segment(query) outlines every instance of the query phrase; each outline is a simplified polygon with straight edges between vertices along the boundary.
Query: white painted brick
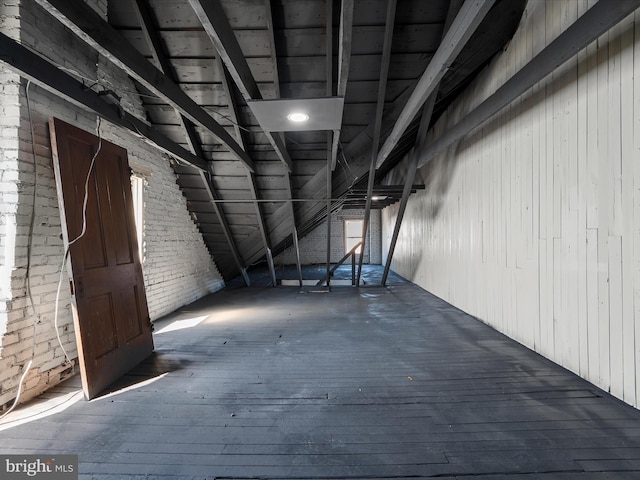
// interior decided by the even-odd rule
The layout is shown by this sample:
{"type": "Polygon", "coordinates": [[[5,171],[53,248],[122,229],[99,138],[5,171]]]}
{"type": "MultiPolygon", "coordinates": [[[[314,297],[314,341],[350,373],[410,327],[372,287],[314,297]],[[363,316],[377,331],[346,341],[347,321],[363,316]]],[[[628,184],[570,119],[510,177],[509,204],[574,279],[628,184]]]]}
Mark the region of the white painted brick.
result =
{"type": "MultiPolygon", "coordinates": [[[[60,358],[56,358],[49,361],[39,365],[39,371],[43,373],[55,368],[59,367],[64,364],[64,359],[61,360],[60,358]]],[[[51,356],[53,359],[53,352],[51,352],[51,356]]]]}
{"type": "MultiPolygon", "coordinates": [[[[132,158],[148,172],[144,195],[146,224],[144,273],[151,318],[156,318],[223,286],[223,282],[186,208],[186,201],[179,190],[167,157],[125,132],[104,122],[101,131],[105,138],[126,148],[132,158]]],[[[0,273],[9,276],[11,302],[7,302],[6,325],[0,325],[0,333],[6,327],[7,347],[0,349],[0,367],[7,358],[19,364],[0,371],[6,372],[0,405],[10,400],[4,390],[15,392],[22,363],[30,358],[33,320],[24,289],[28,227],[31,217],[31,194],[35,180],[30,130],[24,106],[24,83],[13,73],[0,73],[0,95],[3,99],[0,126],[0,191],[3,196],[0,206],[0,222],[8,215],[16,222],[18,238],[14,252],[16,269],[2,269],[0,273]],[[21,340],[15,343],[15,335],[21,340]]],[[[52,168],[47,119],[56,116],[89,132],[95,132],[96,122],[94,116],[31,84],[29,91],[35,130],[38,177],[37,217],[32,244],[31,271],[32,289],[39,317],[43,324],[38,325],[36,353],[42,375],[34,377],[24,398],[56,381],[56,374],[48,375],[47,370],[58,371],[64,356],[51,325],[63,248],[57,198],[52,168]]],[[[35,3],[31,2],[21,8],[22,41],[41,50],[50,59],[114,87],[122,97],[125,108],[135,115],[144,116],[141,103],[130,80],[81,41],[65,32],[58,22],[47,15],[35,3]]],[[[70,355],[77,356],[68,287],[68,278],[65,272],[60,299],[59,322],[63,344],[70,355]]],[[[106,0],[92,0],[92,6],[106,16],[106,0]]]]}
{"type": "Polygon", "coordinates": [[[13,404],[13,400],[15,396],[16,391],[12,389],[5,392],[0,390],[0,398],[0,413],[4,412],[13,404]]]}
{"type": "Polygon", "coordinates": [[[16,333],[12,333],[14,334],[5,334],[2,338],[2,347],[6,347],[13,344],[17,343],[20,339],[19,335],[16,333]]]}
{"type": "Polygon", "coordinates": [[[22,368],[18,365],[12,365],[1,370],[0,371],[0,382],[3,386],[2,390],[10,388],[13,384],[13,382],[7,380],[11,379],[11,380],[22,373],[22,368]]]}

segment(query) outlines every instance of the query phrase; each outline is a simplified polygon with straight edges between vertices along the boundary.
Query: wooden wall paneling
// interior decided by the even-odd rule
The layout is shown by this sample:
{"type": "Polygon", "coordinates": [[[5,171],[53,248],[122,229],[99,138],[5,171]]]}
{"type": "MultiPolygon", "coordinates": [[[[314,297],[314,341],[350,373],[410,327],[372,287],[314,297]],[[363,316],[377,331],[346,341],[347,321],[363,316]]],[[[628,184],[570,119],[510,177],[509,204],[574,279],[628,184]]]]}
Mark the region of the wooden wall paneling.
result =
{"type": "MultiPolygon", "coordinates": [[[[527,98],[529,91],[517,101],[516,114],[516,123],[515,156],[517,163],[516,177],[517,187],[516,195],[518,202],[515,221],[520,235],[520,239],[517,245],[515,264],[516,284],[517,292],[515,309],[516,323],[516,328],[520,332],[519,337],[524,345],[533,346],[531,309],[533,293],[529,287],[528,256],[528,246],[530,242],[529,219],[530,212],[529,203],[527,196],[530,191],[528,170],[531,162],[531,151],[529,141],[529,119],[530,113],[527,109],[528,105],[527,98]]],[[[514,51],[515,70],[519,70],[527,59],[527,48],[526,41],[520,41],[514,51]]],[[[524,36],[527,32],[522,32],[520,36],[524,36]]]]}
{"type": "Polygon", "coordinates": [[[623,355],[622,294],[622,236],[610,236],[608,244],[609,254],[609,275],[610,341],[609,345],[610,351],[610,373],[611,393],[622,399],[623,391],[623,376],[624,372],[623,355]]]}
{"type": "MultiPolygon", "coordinates": [[[[575,145],[577,159],[576,163],[577,173],[577,184],[576,195],[578,203],[576,207],[577,216],[576,220],[577,228],[577,301],[577,310],[579,358],[579,375],[586,378],[589,374],[588,314],[587,275],[587,248],[586,207],[587,203],[585,193],[587,189],[587,138],[588,112],[587,105],[588,85],[587,81],[588,69],[587,60],[588,52],[586,49],[578,53],[576,61],[577,75],[576,83],[577,89],[577,112],[576,125],[577,133],[575,145]]],[[[582,15],[587,8],[587,0],[579,0],[577,7],[577,16],[582,15]]]]}
{"type": "MultiPolygon", "coordinates": [[[[490,266],[488,262],[488,255],[490,231],[490,201],[491,189],[486,187],[490,183],[487,183],[493,169],[493,159],[487,153],[487,145],[488,141],[481,132],[484,156],[480,159],[481,162],[479,178],[481,196],[480,198],[481,214],[480,223],[481,235],[480,260],[481,268],[479,274],[484,278],[489,278],[490,266]]],[[[486,291],[478,292],[479,303],[480,305],[479,311],[482,316],[481,318],[485,320],[489,318],[489,297],[486,291]]]]}
{"type": "Polygon", "coordinates": [[[502,297],[503,317],[502,324],[506,326],[510,336],[514,336],[514,315],[512,311],[513,296],[518,293],[513,291],[512,272],[514,265],[514,233],[511,229],[513,209],[518,208],[513,203],[512,193],[514,185],[512,174],[514,166],[514,160],[512,156],[512,146],[511,142],[512,134],[513,105],[508,105],[505,110],[504,123],[502,129],[502,199],[501,203],[502,213],[502,221],[501,234],[504,244],[502,263],[504,270],[502,281],[502,291],[508,293],[502,297]]]}
{"type": "Polygon", "coordinates": [[[622,236],[622,218],[621,197],[622,193],[621,176],[621,140],[620,136],[621,128],[621,59],[621,35],[622,31],[620,25],[611,29],[609,39],[608,105],[609,107],[607,120],[609,131],[607,160],[609,164],[608,175],[604,178],[608,184],[607,188],[612,195],[609,206],[608,225],[609,236],[622,236]]]}
{"type": "MultiPolygon", "coordinates": [[[[570,246],[570,234],[569,209],[567,185],[570,180],[569,171],[569,145],[571,141],[569,128],[570,92],[574,87],[571,82],[570,66],[568,62],[554,72],[554,140],[554,297],[555,347],[556,357],[561,364],[572,371],[576,371],[572,361],[573,355],[573,341],[571,337],[577,337],[576,332],[571,332],[571,325],[574,313],[570,311],[570,273],[571,269],[570,246]]],[[[562,31],[566,23],[567,5],[563,2],[552,2],[552,7],[558,28],[562,31]]]]}
{"type": "MultiPolygon", "coordinates": [[[[494,189],[487,189],[485,196],[486,200],[484,224],[483,227],[485,231],[485,244],[484,248],[486,261],[485,266],[486,277],[488,281],[492,281],[494,268],[493,257],[493,248],[495,244],[493,241],[494,235],[494,214],[493,201],[494,189]]],[[[495,317],[495,306],[490,289],[483,288],[483,293],[486,297],[485,301],[486,303],[486,316],[484,320],[488,322],[495,317]]],[[[489,169],[484,170],[485,174],[485,181],[496,169],[496,160],[491,154],[490,149],[487,152],[488,155],[489,169]]]]}
{"type": "Polygon", "coordinates": [[[596,129],[597,143],[598,179],[598,221],[597,225],[598,237],[598,288],[599,310],[598,316],[599,330],[599,376],[600,386],[606,390],[610,390],[609,325],[609,295],[608,258],[609,254],[608,241],[609,237],[608,233],[609,193],[605,180],[608,176],[607,160],[609,135],[608,120],[608,76],[609,72],[608,61],[608,44],[609,34],[607,33],[598,39],[598,69],[597,78],[598,124],[596,129]]]}
{"type": "Polygon", "coordinates": [[[621,143],[620,139],[621,125],[620,119],[621,111],[621,30],[619,25],[610,30],[609,43],[609,51],[608,108],[608,151],[606,155],[607,167],[607,175],[603,177],[609,197],[608,222],[609,244],[609,296],[610,352],[611,392],[615,395],[621,397],[623,392],[622,309],[622,256],[621,249],[622,219],[621,198],[622,194],[621,163],[621,143]]]}
{"type": "MultiPolygon", "coordinates": [[[[640,361],[640,187],[640,164],[637,160],[633,162],[634,194],[633,216],[632,216],[634,228],[633,234],[634,266],[633,270],[634,294],[634,313],[635,347],[634,352],[636,368],[636,400],[635,405],[637,408],[640,404],[640,370],[637,366],[640,361]]],[[[640,74],[634,74],[634,96],[633,149],[637,156],[640,151],[640,74]]],[[[640,66],[640,12],[636,11],[635,16],[635,24],[634,65],[636,69],[640,66]]]]}
{"type": "MultiPolygon", "coordinates": [[[[541,353],[551,357],[554,353],[554,317],[553,304],[554,296],[553,229],[553,187],[554,183],[553,152],[554,147],[553,142],[554,134],[553,127],[553,73],[545,80],[545,111],[542,121],[545,127],[544,136],[544,147],[543,158],[541,163],[544,169],[544,176],[541,180],[540,198],[541,208],[541,240],[543,241],[540,262],[542,290],[541,295],[541,304],[543,304],[541,353]]],[[[553,17],[553,12],[551,6],[545,3],[544,8],[545,22],[539,34],[545,37],[545,46],[553,39],[551,24],[553,17]]]]}
{"type": "MultiPolygon", "coordinates": [[[[512,282],[510,286],[513,292],[510,304],[510,314],[512,318],[512,328],[518,340],[525,341],[525,331],[522,320],[519,315],[526,293],[523,289],[522,282],[518,280],[521,273],[519,259],[521,259],[523,247],[526,243],[524,233],[521,227],[523,203],[522,194],[522,171],[524,160],[521,153],[522,127],[522,97],[512,102],[510,110],[511,116],[509,142],[511,154],[510,166],[511,170],[510,195],[512,203],[511,212],[509,219],[509,229],[516,235],[510,235],[511,245],[511,276],[512,282]]],[[[518,69],[518,61],[520,53],[524,46],[521,42],[516,42],[508,47],[505,54],[509,56],[509,66],[508,77],[512,77],[518,69]]]]}
{"type": "Polygon", "coordinates": [[[634,258],[633,239],[634,225],[633,221],[634,181],[634,163],[638,163],[638,155],[633,151],[634,103],[628,99],[633,99],[634,93],[633,86],[634,76],[634,29],[633,15],[621,23],[621,53],[620,57],[621,75],[621,128],[620,132],[621,152],[621,174],[622,252],[622,344],[620,349],[623,353],[623,399],[630,404],[636,404],[636,384],[634,301],[634,258]]]}
{"type": "MultiPolygon", "coordinates": [[[[566,65],[507,107],[464,144],[457,154],[457,167],[447,193],[437,192],[437,180],[420,200],[412,196],[408,224],[420,226],[409,235],[416,241],[422,234],[424,241],[405,243],[411,257],[402,267],[412,271],[417,282],[515,338],[635,405],[640,397],[637,364],[640,353],[640,257],[640,164],[637,160],[640,147],[640,75],[635,74],[640,66],[638,25],[626,24],[599,38],[566,65]],[[435,217],[429,215],[435,205],[442,207],[435,217]]],[[[592,0],[530,1],[520,31],[501,55],[497,57],[464,96],[488,95],[522,64],[596,3],[592,0]]],[[[473,99],[463,98],[436,127],[436,137],[445,124],[469,109],[473,99]]],[[[441,156],[429,168],[435,175],[447,173],[441,156]]]]}
{"type": "MultiPolygon", "coordinates": [[[[539,84],[532,86],[531,96],[530,115],[531,128],[530,132],[531,154],[531,174],[530,199],[531,217],[530,274],[532,298],[531,314],[532,334],[532,347],[539,352],[541,340],[540,335],[541,331],[540,326],[541,317],[540,300],[540,288],[539,249],[540,245],[539,234],[540,210],[539,193],[541,177],[541,126],[540,118],[544,111],[543,95],[545,89],[539,84]]],[[[530,13],[527,28],[527,59],[533,58],[536,50],[536,26],[540,10],[537,8],[530,13]]]]}
{"type": "MultiPolygon", "coordinates": [[[[500,123],[500,130],[496,133],[500,141],[496,147],[497,155],[500,160],[498,177],[500,182],[496,193],[497,198],[495,203],[497,211],[496,238],[497,247],[494,274],[494,276],[499,287],[497,292],[507,292],[506,287],[509,285],[505,278],[508,253],[507,248],[507,238],[508,234],[506,226],[507,209],[506,206],[508,200],[505,196],[506,185],[509,180],[507,173],[504,144],[505,140],[506,113],[509,107],[506,107],[501,116],[500,123]]],[[[505,295],[496,295],[496,305],[497,317],[495,321],[498,325],[504,325],[506,333],[510,331],[505,315],[505,295]]]]}
{"type": "MultiPolygon", "coordinates": [[[[562,234],[562,223],[561,208],[563,163],[567,158],[560,158],[560,149],[557,147],[562,144],[563,136],[564,132],[561,130],[563,125],[562,110],[562,84],[558,83],[558,78],[562,76],[562,69],[554,72],[551,77],[553,89],[551,100],[553,113],[552,118],[553,133],[552,142],[553,147],[552,151],[553,179],[553,238],[561,238],[562,234]]],[[[560,33],[560,23],[562,12],[563,2],[554,1],[547,5],[547,37],[549,41],[556,38],[560,33]]],[[[560,266],[559,257],[554,257],[554,270],[560,266]]],[[[561,315],[561,311],[558,310],[556,314],[561,315]]],[[[555,288],[559,288],[559,283],[555,288]]]]}
{"type": "Polygon", "coordinates": [[[588,359],[588,374],[598,386],[602,386],[600,378],[600,364],[601,360],[600,351],[600,341],[599,316],[600,312],[599,291],[598,252],[598,230],[594,228],[588,228],[586,231],[586,238],[587,274],[586,282],[587,294],[587,322],[588,326],[587,337],[588,359]]]}
{"type": "Polygon", "coordinates": [[[555,237],[551,240],[553,261],[552,267],[553,275],[553,294],[552,307],[553,315],[552,319],[553,325],[553,344],[552,352],[558,363],[562,363],[564,358],[563,349],[566,348],[563,342],[563,332],[562,318],[563,312],[562,307],[562,287],[563,247],[562,238],[555,237]]]}
{"type": "Polygon", "coordinates": [[[586,84],[586,155],[584,196],[586,204],[586,258],[587,310],[588,365],[589,377],[598,383],[600,366],[599,343],[598,250],[598,227],[599,217],[598,212],[599,186],[598,181],[599,175],[598,134],[599,117],[598,108],[599,103],[598,98],[598,43],[597,41],[586,47],[586,73],[582,81],[586,84]]]}
{"type": "MultiPolygon", "coordinates": [[[[566,72],[564,75],[567,86],[563,88],[564,119],[566,135],[562,140],[562,148],[567,151],[563,161],[563,217],[562,224],[566,266],[563,276],[563,323],[564,329],[563,336],[568,348],[563,350],[565,357],[562,362],[571,370],[578,373],[580,369],[580,351],[579,347],[581,319],[577,314],[580,308],[578,302],[578,289],[579,285],[578,268],[578,213],[579,209],[578,192],[578,159],[577,155],[578,117],[577,111],[578,97],[577,56],[565,63],[566,72]]],[[[577,2],[564,2],[562,10],[561,27],[563,31],[577,20],[577,2]]]]}
{"type": "MultiPolygon", "coordinates": [[[[546,259],[546,242],[545,238],[546,232],[546,205],[545,198],[547,170],[545,156],[546,151],[545,138],[546,131],[544,121],[546,117],[546,104],[545,100],[546,82],[543,81],[534,86],[535,97],[534,134],[532,141],[533,148],[534,178],[533,192],[534,202],[535,240],[535,251],[537,262],[535,266],[537,273],[537,295],[538,299],[536,325],[536,351],[545,352],[546,338],[547,305],[545,301],[547,297],[546,293],[547,289],[546,274],[547,270],[544,266],[542,254],[546,259]]],[[[532,52],[534,56],[545,47],[545,13],[544,4],[540,2],[531,3],[527,6],[532,8],[531,12],[532,22],[531,30],[532,52]]]]}

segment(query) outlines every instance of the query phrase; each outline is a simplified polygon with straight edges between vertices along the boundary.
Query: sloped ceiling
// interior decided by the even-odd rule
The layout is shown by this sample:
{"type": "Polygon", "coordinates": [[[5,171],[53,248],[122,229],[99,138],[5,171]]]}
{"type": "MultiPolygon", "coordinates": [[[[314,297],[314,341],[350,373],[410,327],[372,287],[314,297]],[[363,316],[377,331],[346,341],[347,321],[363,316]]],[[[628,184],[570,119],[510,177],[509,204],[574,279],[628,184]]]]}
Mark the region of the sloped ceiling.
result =
{"type": "MultiPolygon", "coordinates": [[[[225,280],[233,278],[244,269],[276,254],[323,221],[327,211],[327,190],[331,187],[331,209],[364,206],[374,143],[380,148],[401,119],[410,95],[432,61],[437,62],[443,52],[454,56],[441,69],[444,76],[436,85],[437,94],[431,124],[488,60],[509,41],[519,22],[527,0],[470,1],[454,0],[341,0],[109,0],[107,26],[67,0],[39,1],[52,9],[73,29],[91,37],[90,43],[135,78],[149,123],[169,140],[193,155],[175,155],[174,168],[192,214],[225,280]],[[345,97],[340,131],[264,132],[246,101],[265,99],[299,99],[331,96],[345,97]],[[444,34],[457,29],[471,39],[463,40],[458,53],[441,44],[444,34]],[[477,4],[486,4],[486,10],[467,22],[477,4]]],[[[408,118],[385,161],[379,164],[378,174],[394,166],[414,144],[418,121],[408,118]]],[[[400,190],[379,203],[371,202],[371,208],[382,208],[398,198],[400,190]]]]}

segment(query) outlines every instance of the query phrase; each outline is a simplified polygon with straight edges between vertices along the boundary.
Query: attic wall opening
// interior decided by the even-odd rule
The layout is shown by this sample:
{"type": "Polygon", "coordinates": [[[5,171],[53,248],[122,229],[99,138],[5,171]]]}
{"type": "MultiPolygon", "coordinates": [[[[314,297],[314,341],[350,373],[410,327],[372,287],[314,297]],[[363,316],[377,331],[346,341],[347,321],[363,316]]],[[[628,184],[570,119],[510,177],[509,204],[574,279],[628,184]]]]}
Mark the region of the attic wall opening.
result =
{"type": "MultiPolygon", "coordinates": [[[[300,262],[304,265],[326,264],[327,256],[327,228],[325,222],[310,232],[299,240],[300,262]]],[[[352,219],[362,219],[365,211],[361,209],[342,209],[332,214],[331,231],[331,262],[336,263],[344,256],[345,220],[352,219]]],[[[380,210],[373,210],[366,240],[365,249],[364,263],[377,265],[382,263],[380,210]]],[[[293,247],[289,247],[282,253],[274,258],[274,264],[279,265],[292,265],[296,263],[295,251],[293,247]]]]}

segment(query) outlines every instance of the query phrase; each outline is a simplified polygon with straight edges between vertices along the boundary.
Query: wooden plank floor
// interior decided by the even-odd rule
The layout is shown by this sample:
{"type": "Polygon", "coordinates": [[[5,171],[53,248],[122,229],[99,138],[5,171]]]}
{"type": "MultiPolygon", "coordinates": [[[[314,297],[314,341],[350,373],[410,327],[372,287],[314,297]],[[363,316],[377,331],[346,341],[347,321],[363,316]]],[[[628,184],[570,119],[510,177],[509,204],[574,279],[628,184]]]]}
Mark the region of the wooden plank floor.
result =
{"type": "Polygon", "coordinates": [[[156,325],[156,355],[125,377],[110,393],[92,402],[79,401],[60,413],[0,432],[0,453],[79,453],[81,479],[308,479],[451,478],[545,480],[640,479],[640,413],[413,285],[396,281],[392,287],[335,287],[331,293],[302,293],[295,287],[230,288],[190,305],[156,325]]]}

